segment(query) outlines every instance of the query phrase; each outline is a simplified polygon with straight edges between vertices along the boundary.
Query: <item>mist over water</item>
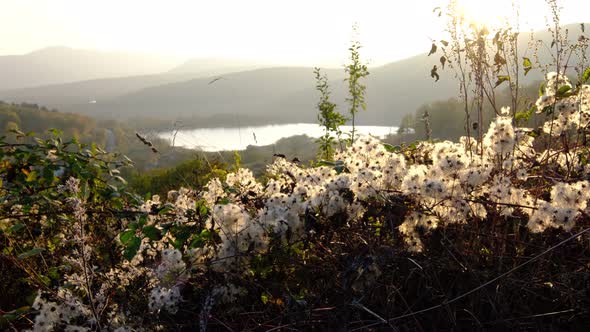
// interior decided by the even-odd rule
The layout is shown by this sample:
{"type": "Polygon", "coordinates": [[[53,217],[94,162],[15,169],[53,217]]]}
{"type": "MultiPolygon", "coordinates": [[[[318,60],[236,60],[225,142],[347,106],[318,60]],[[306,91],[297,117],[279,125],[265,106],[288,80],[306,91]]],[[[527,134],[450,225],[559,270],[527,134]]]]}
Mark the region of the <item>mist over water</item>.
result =
{"type": "MultiPolygon", "coordinates": [[[[258,146],[271,145],[283,138],[299,135],[305,135],[316,138],[323,135],[323,128],[316,124],[296,123],[298,124],[287,124],[243,127],[239,128],[205,128],[186,130],[179,130],[174,138],[174,132],[170,131],[159,133],[159,137],[168,140],[176,146],[207,151],[245,150],[250,145],[258,146]]],[[[361,135],[370,135],[382,138],[387,135],[396,133],[398,128],[391,126],[356,126],[356,132],[361,135]]],[[[351,132],[352,126],[342,126],[341,128],[343,133],[351,132]]],[[[349,137],[344,133],[343,138],[349,137]]]]}

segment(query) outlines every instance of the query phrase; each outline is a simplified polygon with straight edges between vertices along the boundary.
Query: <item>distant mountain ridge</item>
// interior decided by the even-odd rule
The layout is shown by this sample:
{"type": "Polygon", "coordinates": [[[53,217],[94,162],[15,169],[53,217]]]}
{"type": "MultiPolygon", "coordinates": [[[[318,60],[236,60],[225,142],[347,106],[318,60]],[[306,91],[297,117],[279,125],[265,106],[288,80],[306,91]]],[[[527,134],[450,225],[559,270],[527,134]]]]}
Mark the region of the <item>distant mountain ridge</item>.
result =
{"type": "MultiPolygon", "coordinates": [[[[87,105],[77,111],[104,117],[145,117],[165,119],[170,118],[213,117],[226,114],[245,118],[249,117],[264,118],[270,123],[303,122],[316,122],[317,118],[316,104],[318,99],[312,67],[279,67],[253,70],[223,75],[223,78],[212,83],[212,77],[196,79],[147,88],[118,97],[100,104],[87,105]]],[[[445,77],[436,84],[429,76],[430,64],[423,54],[400,62],[372,69],[366,82],[368,111],[358,115],[359,124],[381,124],[385,122],[394,125],[406,112],[411,112],[425,102],[437,100],[454,94],[455,87],[445,77]]],[[[343,113],[347,114],[347,105],[345,101],[347,88],[343,69],[326,69],[332,89],[332,100],[338,104],[338,109],[343,113]]]]}
{"type": "MultiPolygon", "coordinates": [[[[318,99],[312,67],[283,67],[257,68],[257,63],[208,58],[195,58],[169,69],[164,74],[94,80],[24,89],[0,90],[0,100],[33,102],[75,112],[102,118],[130,119],[147,118],[173,122],[178,119],[196,119],[205,121],[209,118],[224,119],[244,119],[248,117],[270,123],[303,122],[317,122],[316,104],[318,99]]],[[[425,53],[412,57],[370,69],[370,74],[366,81],[368,110],[357,115],[358,124],[398,125],[404,114],[412,113],[422,105],[456,96],[458,90],[453,71],[440,69],[441,78],[437,83],[429,75],[433,65],[438,63],[439,55],[428,57],[425,53]]],[[[346,97],[347,91],[343,69],[326,69],[332,90],[332,100],[337,103],[339,111],[347,115],[346,97]]],[[[534,70],[520,83],[525,84],[540,80],[542,76],[539,70],[534,70]]],[[[545,41],[549,49],[551,35],[546,31],[535,32],[535,38],[545,41]]],[[[531,35],[521,32],[519,48],[524,50],[531,35]]],[[[580,24],[563,27],[570,30],[570,38],[577,38],[580,24]]],[[[549,55],[540,50],[540,57],[546,60],[549,55]]]]}
{"type": "Polygon", "coordinates": [[[121,77],[162,73],[177,65],[178,60],[174,58],[147,54],[135,53],[111,52],[77,49],[61,46],[46,48],[22,55],[12,55],[0,56],[0,90],[23,88],[56,84],[111,77],[121,77]]]}
{"type": "Polygon", "coordinates": [[[232,58],[212,57],[199,57],[197,58],[192,58],[173,68],[168,72],[172,74],[197,74],[200,76],[208,76],[250,70],[272,66],[272,64],[265,63],[261,61],[232,58]]]}

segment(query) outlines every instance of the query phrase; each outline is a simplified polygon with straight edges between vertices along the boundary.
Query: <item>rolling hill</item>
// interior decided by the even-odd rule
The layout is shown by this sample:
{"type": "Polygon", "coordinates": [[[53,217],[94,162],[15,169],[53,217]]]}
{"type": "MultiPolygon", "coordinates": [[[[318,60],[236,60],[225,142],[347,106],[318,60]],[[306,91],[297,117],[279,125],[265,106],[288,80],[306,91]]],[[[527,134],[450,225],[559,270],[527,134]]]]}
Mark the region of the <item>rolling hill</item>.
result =
{"type": "Polygon", "coordinates": [[[27,102],[45,105],[65,111],[74,112],[84,108],[87,104],[107,100],[153,86],[158,86],[174,82],[185,81],[194,77],[195,74],[167,73],[162,74],[146,75],[111,78],[105,78],[81,81],[70,83],[55,84],[36,87],[25,88],[0,91],[0,100],[15,102],[27,102]]]}
{"type": "MultiPolygon", "coordinates": [[[[130,93],[99,104],[85,105],[76,111],[103,117],[144,117],[164,119],[199,118],[205,121],[209,118],[224,114],[245,118],[252,117],[270,123],[303,122],[316,122],[316,111],[317,95],[312,67],[282,67],[280,68],[268,68],[229,74],[211,84],[212,78],[202,78],[153,87],[130,93]]],[[[358,115],[359,124],[397,124],[403,115],[413,111],[423,103],[449,97],[455,94],[456,88],[449,75],[443,76],[440,81],[435,83],[429,75],[432,61],[424,54],[372,69],[366,82],[368,111],[358,115]]],[[[329,69],[325,71],[331,80],[332,96],[340,111],[345,113],[347,107],[345,102],[347,87],[344,81],[344,71],[340,69],[329,69]]]]}
{"type": "MultiPolygon", "coordinates": [[[[0,100],[19,102],[26,101],[101,118],[132,119],[135,123],[140,117],[172,122],[179,119],[189,119],[192,126],[224,125],[232,126],[238,123],[248,123],[248,119],[256,123],[315,122],[317,97],[312,67],[276,67],[245,70],[258,64],[251,62],[196,57],[162,74],[155,75],[102,79],[33,88],[0,91],[0,100]],[[227,70],[242,70],[228,74],[227,70]]],[[[430,70],[437,62],[438,56],[428,57],[425,53],[370,69],[371,73],[366,81],[368,111],[358,115],[358,124],[378,124],[397,125],[404,115],[413,112],[422,105],[457,95],[458,88],[452,71],[441,71],[441,80],[435,83],[430,76],[430,70]]],[[[328,69],[333,99],[341,112],[346,113],[347,107],[345,101],[347,89],[343,69],[328,69]]],[[[533,70],[521,83],[526,84],[541,79],[540,71],[533,70]]],[[[549,49],[551,34],[546,31],[535,32],[535,38],[543,40],[549,49]]],[[[569,36],[573,39],[578,38],[580,26],[577,24],[563,27],[569,30],[569,36]]],[[[531,35],[523,32],[520,36],[519,48],[525,50],[531,35]]],[[[542,62],[548,62],[550,54],[541,47],[539,55],[542,62]]],[[[522,54],[532,58],[532,54],[522,54]]]]}

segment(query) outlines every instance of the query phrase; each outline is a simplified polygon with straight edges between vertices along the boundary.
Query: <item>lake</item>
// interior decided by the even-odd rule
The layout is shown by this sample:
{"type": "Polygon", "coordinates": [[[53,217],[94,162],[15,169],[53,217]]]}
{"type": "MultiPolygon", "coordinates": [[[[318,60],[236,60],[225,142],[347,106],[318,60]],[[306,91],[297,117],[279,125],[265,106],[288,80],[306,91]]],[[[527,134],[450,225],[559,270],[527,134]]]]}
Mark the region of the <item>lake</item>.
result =
{"type": "MultiPolygon", "coordinates": [[[[261,146],[273,144],[282,138],[300,135],[305,135],[316,138],[323,135],[323,129],[318,124],[298,123],[296,124],[283,124],[259,126],[253,126],[237,128],[203,128],[177,131],[175,139],[173,131],[158,133],[159,137],[168,140],[176,146],[207,151],[244,150],[250,145],[261,146]]],[[[381,138],[387,135],[397,133],[397,127],[381,126],[356,126],[357,133],[366,135],[370,135],[381,138]]],[[[350,126],[342,126],[341,128],[344,133],[349,131],[353,128],[350,126]]]]}

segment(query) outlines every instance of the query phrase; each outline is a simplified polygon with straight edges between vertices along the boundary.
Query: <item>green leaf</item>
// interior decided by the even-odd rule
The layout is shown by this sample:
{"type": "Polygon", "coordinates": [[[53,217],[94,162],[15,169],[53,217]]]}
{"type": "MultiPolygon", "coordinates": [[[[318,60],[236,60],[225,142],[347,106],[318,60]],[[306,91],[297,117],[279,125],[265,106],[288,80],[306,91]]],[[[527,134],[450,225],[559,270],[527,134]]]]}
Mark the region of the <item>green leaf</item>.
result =
{"type": "Polygon", "coordinates": [[[31,306],[24,306],[14,310],[8,312],[4,312],[1,316],[0,314],[0,328],[5,328],[4,324],[8,324],[7,323],[15,320],[26,314],[31,310],[31,306]]]}
{"type": "Polygon", "coordinates": [[[45,286],[49,286],[51,284],[51,280],[48,276],[44,275],[40,275],[38,276],[41,281],[45,286]]]}
{"type": "Polygon", "coordinates": [[[173,242],[173,246],[174,248],[179,250],[183,247],[185,243],[189,238],[191,234],[191,229],[188,227],[184,226],[180,226],[180,227],[173,229],[172,233],[175,237],[175,241],[173,242]]]}
{"type": "Polygon", "coordinates": [[[501,75],[497,77],[497,80],[494,87],[495,88],[502,84],[502,83],[506,81],[510,81],[510,77],[506,75],[501,75]]]}
{"type": "Polygon", "coordinates": [[[528,136],[535,138],[539,136],[540,136],[540,130],[536,129],[538,130],[534,130],[527,133],[528,136]]]}
{"type": "Polygon", "coordinates": [[[190,244],[190,248],[201,248],[205,245],[205,241],[202,237],[198,236],[192,239],[190,244]]]}
{"type": "Polygon", "coordinates": [[[261,300],[263,304],[267,304],[270,300],[268,295],[266,293],[262,293],[264,294],[261,294],[261,300]]]}
{"type": "Polygon", "coordinates": [[[147,224],[147,217],[148,219],[147,215],[141,215],[139,218],[138,224],[141,228],[142,227],[147,224]]]}
{"type": "Polygon", "coordinates": [[[523,57],[523,61],[524,73],[525,77],[532,68],[532,63],[530,59],[526,57],[523,57]]]}
{"type": "Polygon", "coordinates": [[[588,68],[584,71],[584,72],[582,76],[581,81],[583,84],[587,82],[590,78],[590,67],[588,68]]]}
{"type": "Polygon", "coordinates": [[[577,155],[579,162],[583,165],[587,165],[588,163],[588,159],[585,153],[578,153],[577,155]]]}
{"type": "Polygon", "coordinates": [[[526,76],[528,73],[532,68],[528,67],[530,68],[524,68],[524,75],[526,76]]]}
{"type": "Polygon", "coordinates": [[[51,128],[47,131],[54,137],[58,137],[62,135],[63,135],[63,131],[59,129],[55,128],[51,128]]]}
{"type": "Polygon", "coordinates": [[[132,221],[131,223],[130,221],[128,228],[129,230],[133,230],[133,231],[137,230],[139,225],[138,222],[134,221],[132,221]]]}
{"type": "Polygon", "coordinates": [[[398,145],[394,146],[390,144],[384,143],[383,145],[386,151],[393,153],[397,153],[401,151],[401,147],[398,145]]]}
{"type": "Polygon", "coordinates": [[[28,173],[25,181],[28,182],[33,182],[37,179],[37,175],[36,171],[32,171],[28,173]]]}
{"type": "Polygon", "coordinates": [[[161,237],[160,230],[154,226],[147,226],[142,229],[143,234],[148,238],[153,241],[156,241],[160,239],[161,237]]]}
{"type": "Polygon", "coordinates": [[[133,229],[129,229],[131,230],[127,230],[122,233],[121,233],[119,237],[122,244],[125,245],[129,244],[135,235],[135,230],[133,229]]]}
{"type": "Polygon", "coordinates": [[[525,68],[528,67],[532,67],[532,63],[530,59],[526,57],[523,57],[523,65],[525,68]]]}
{"type": "Polygon", "coordinates": [[[545,82],[542,82],[539,87],[538,96],[540,97],[544,95],[545,94],[545,90],[546,84],[545,82]]]}
{"type": "Polygon", "coordinates": [[[115,193],[111,193],[111,203],[114,208],[118,210],[123,210],[124,204],[122,200],[120,199],[119,198],[120,194],[116,192],[115,193]]]}
{"type": "Polygon", "coordinates": [[[532,106],[529,110],[525,111],[516,112],[515,117],[515,119],[518,123],[518,121],[526,121],[530,120],[531,117],[537,108],[535,107],[537,106],[532,106]]]}
{"type": "Polygon", "coordinates": [[[207,206],[206,205],[206,201],[202,199],[198,201],[197,201],[195,205],[196,210],[199,216],[202,217],[206,217],[209,212],[209,210],[207,206]]]}
{"type": "Polygon", "coordinates": [[[558,97],[562,97],[566,95],[567,92],[571,90],[571,86],[567,85],[562,85],[558,90],[556,94],[558,97]]]}
{"type": "Polygon", "coordinates": [[[159,215],[163,215],[169,212],[174,210],[175,209],[171,206],[165,206],[165,207],[161,209],[158,213],[159,215]]]}
{"type": "Polygon", "coordinates": [[[213,239],[213,233],[206,229],[200,232],[200,234],[193,237],[191,241],[190,246],[192,248],[201,248],[209,241],[213,239]]]}
{"type": "Polygon", "coordinates": [[[335,163],[334,170],[338,173],[336,174],[340,174],[345,170],[345,166],[343,161],[341,160],[337,160],[335,163]]]}
{"type": "Polygon", "coordinates": [[[542,113],[548,115],[552,114],[554,110],[554,107],[552,106],[547,106],[543,108],[540,113],[542,113]]]}
{"type": "Polygon", "coordinates": [[[47,274],[51,279],[55,280],[59,280],[61,273],[60,275],[58,267],[54,266],[49,269],[47,274]]]}
{"type": "Polygon", "coordinates": [[[123,255],[129,261],[133,259],[139,249],[141,244],[141,240],[139,237],[135,236],[131,238],[127,244],[125,249],[123,255]]]}
{"type": "Polygon", "coordinates": [[[9,228],[9,232],[13,233],[16,232],[17,232],[25,227],[24,223],[18,223],[9,228]]]}
{"type": "Polygon", "coordinates": [[[316,168],[317,167],[323,166],[327,166],[331,167],[335,166],[335,163],[331,161],[325,160],[320,160],[315,163],[316,168]]]}
{"type": "Polygon", "coordinates": [[[172,227],[172,223],[168,223],[165,222],[161,223],[159,225],[161,229],[162,234],[166,234],[171,228],[172,227]]]}
{"type": "Polygon", "coordinates": [[[40,254],[42,252],[46,250],[43,248],[34,248],[18,255],[19,260],[20,259],[23,259],[40,254]]]}

